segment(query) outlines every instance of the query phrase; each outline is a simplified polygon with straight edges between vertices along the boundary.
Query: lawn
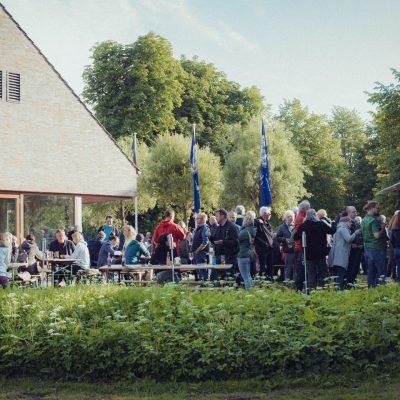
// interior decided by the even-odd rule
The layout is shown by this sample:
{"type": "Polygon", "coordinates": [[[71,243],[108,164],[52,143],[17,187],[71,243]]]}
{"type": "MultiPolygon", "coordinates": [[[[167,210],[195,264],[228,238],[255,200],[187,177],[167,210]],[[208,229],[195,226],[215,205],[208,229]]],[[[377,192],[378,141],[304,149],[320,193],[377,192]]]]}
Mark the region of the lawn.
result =
{"type": "Polygon", "coordinates": [[[0,395],[0,400],[9,400],[13,399],[26,400],[101,400],[180,400],[193,399],[216,400],[262,400],[266,399],[287,400],[333,400],[398,400],[400,391],[400,379],[387,376],[350,378],[341,376],[327,378],[311,377],[290,381],[273,383],[267,380],[252,380],[193,383],[189,384],[179,383],[157,383],[150,381],[140,381],[134,384],[121,383],[103,384],[90,384],[71,382],[54,382],[42,380],[24,379],[12,379],[0,381],[1,388],[0,395]]]}

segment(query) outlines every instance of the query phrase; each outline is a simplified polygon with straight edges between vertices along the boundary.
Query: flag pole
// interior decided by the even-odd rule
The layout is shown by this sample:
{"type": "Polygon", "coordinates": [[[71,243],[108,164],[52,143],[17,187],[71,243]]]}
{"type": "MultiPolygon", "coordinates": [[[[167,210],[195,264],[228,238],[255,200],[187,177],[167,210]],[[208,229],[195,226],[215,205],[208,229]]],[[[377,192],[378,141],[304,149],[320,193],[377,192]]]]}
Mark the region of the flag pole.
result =
{"type": "MultiPolygon", "coordinates": [[[[136,195],[134,199],[135,215],[135,229],[137,234],[139,233],[138,218],[138,194],[136,191],[136,195]]],[[[136,165],[137,160],[136,159],[137,140],[137,134],[135,131],[134,135],[133,148],[134,149],[133,154],[133,160],[136,165]]]]}

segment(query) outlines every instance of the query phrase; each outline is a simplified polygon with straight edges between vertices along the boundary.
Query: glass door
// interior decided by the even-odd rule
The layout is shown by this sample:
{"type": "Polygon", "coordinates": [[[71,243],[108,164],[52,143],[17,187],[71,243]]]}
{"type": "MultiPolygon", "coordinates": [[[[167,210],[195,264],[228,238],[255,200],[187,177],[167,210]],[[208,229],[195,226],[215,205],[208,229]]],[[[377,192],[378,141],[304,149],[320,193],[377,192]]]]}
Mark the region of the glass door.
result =
{"type": "Polygon", "coordinates": [[[18,198],[17,196],[13,197],[11,196],[3,197],[0,194],[0,232],[9,232],[16,236],[18,236],[17,209],[17,204],[18,198]]]}

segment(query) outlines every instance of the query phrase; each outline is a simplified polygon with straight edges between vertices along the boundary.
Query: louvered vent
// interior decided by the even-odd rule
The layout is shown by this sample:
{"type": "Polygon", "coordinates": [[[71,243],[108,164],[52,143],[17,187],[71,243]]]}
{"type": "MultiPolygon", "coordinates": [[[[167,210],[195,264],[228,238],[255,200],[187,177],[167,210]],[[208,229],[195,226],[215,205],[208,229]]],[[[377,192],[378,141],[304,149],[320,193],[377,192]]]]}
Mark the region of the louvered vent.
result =
{"type": "Polygon", "coordinates": [[[19,102],[20,100],[20,75],[21,74],[8,72],[7,77],[7,100],[10,101],[14,101],[19,102]]]}
{"type": "Polygon", "coordinates": [[[4,72],[0,71],[0,99],[4,98],[3,97],[3,73],[4,72]]]}

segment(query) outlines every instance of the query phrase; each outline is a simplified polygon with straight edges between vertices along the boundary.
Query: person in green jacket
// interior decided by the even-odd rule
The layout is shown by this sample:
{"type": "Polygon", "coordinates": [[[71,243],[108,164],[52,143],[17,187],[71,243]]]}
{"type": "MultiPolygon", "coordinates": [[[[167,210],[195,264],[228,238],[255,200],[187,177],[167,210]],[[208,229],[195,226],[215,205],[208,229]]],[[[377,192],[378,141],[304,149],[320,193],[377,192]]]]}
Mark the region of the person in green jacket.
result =
{"type": "Polygon", "coordinates": [[[387,240],[385,226],[383,223],[379,223],[378,218],[380,214],[380,208],[379,203],[370,200],[364,208],[367,213],[361,224],[361,228],[365,251],[366,252],[368,267],[368,287],[371,288],[376,286],[378,281],[381,285],[385,283],[386,269],[386,256],[387,240]]]}
{"type": "Polygon", "coordinates": [[[254,220],[251,215],[245,215],[243,222],[243,227],[239,233],[239,252],[237,256],[238,264],[241,275],[243,279],[246,290],[249,290],[253,285],[250,272],[250,259],[255,256],[253,249],[253,244],[256,233],[256,229],[254,225],[254,220]]]}
{"type": "Polygon", "coordinates": [[[136,240],[132,240],[128,245],[126,248],[125,253],[126,264],[139,264],[140,262],[140,258],[145,257],[150,257],[150,254],[148,250],[144,244],[141,240],[143,237],[143,235],[139,234],[136,236],[136,240]]]}

